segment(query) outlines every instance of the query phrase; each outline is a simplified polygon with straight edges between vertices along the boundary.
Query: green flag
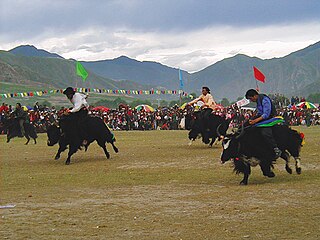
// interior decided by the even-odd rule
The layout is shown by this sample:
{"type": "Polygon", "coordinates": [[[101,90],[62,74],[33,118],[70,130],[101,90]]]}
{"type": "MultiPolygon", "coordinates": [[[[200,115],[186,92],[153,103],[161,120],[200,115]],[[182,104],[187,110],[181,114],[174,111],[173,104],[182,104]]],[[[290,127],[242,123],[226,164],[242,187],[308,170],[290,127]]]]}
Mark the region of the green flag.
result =
{"type": "Polygon", "coordinates": [[[86,70],[82,65],[81,63],[77,61],[76,64],[76,74],[80,76],[81,78],[82,76],[83,82],[84,82],[88,76],[88,72],[86,70]]]}

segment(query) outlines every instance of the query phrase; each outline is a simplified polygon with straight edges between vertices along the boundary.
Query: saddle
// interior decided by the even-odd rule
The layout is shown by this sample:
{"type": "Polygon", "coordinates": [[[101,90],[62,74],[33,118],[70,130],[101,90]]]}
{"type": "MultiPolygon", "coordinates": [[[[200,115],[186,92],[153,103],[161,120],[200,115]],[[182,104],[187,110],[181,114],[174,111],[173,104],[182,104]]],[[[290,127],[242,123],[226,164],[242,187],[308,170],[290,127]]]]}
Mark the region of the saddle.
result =
{"type": "Polygon", "coordinates": [[[270,119],[264,120],[258,123],[252,126],[259,127],[271,127],[277,125],[286,123],[285,122],[285,121],[282,116],[277,116],[275,117],[274,117],[270,119]]]}

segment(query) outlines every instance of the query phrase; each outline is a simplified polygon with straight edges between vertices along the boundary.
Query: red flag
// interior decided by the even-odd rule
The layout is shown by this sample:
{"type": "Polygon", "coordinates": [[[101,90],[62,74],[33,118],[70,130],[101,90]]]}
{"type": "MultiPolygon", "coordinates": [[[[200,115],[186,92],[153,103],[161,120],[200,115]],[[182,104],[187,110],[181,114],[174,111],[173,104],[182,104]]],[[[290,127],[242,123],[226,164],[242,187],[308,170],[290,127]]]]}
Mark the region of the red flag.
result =
{"type": "Polygon", "coordinates": [[[254,77],[259,81],[263,82],[264,84],[265,80],[265,77],[263,73],[258,69],[254,66],[253,67],[254,73],[254,77]]]}

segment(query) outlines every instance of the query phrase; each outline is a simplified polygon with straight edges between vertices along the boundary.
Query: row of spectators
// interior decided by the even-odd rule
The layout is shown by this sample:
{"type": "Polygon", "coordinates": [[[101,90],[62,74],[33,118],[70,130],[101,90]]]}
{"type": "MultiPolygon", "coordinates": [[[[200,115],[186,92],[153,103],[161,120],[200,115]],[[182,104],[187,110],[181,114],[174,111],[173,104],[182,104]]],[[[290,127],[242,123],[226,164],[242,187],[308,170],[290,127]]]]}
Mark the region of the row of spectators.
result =
{"type": "MultiPolygon", "coordinates": [[[[186,109],[182,109],[178,106],[170,107],[160,107],[153,112],[149,112],[144,110],[139,111],[126,105],[120,105],[118,109],[111,109],[108,111],[94,111],[92,106],[89,112],[92,115],[101,117],[110,128],[114,130],[174,130],[179,129],[179,121],[190,111],[195,110],[191,108],[186,109]]],[[[292,126],[303,125],[309,126],[314,125],[320,125],[320,109],[301,109],[297,108],[293,109],[287,108],[278,108],[278,114],[284,117],[286,123],[292,126]]],[[[49,108],[45,106],[35,105],[33,109],[27,110],[30,122],[34,124],[38,132],[44,132],[47,125],[56,121],[65,112],[65,107],[58,110],[53,107],[49,108]]],[[[240,109],[235,105],[222,109],[218,110],[214,113],[225,117],[233,119],[231,125],[237,126],[246,119],[250,118],[254,111],[251,109],[240,109]]],[[[14,109],[3,103],[0,109],[0,120],[2,124],[5,119],[14,109]]]]}
{"type": "Polygon", "coordinates": [[[292,106],[296,105],[301,102],[305,102],[306,101],[305,97],[292,96],[290,102],[289,101],[283,94],[272,94],[268,95],[272,100],[275,105],[275,106],[277,109],[284,108],[289,105],[292,106]]]}

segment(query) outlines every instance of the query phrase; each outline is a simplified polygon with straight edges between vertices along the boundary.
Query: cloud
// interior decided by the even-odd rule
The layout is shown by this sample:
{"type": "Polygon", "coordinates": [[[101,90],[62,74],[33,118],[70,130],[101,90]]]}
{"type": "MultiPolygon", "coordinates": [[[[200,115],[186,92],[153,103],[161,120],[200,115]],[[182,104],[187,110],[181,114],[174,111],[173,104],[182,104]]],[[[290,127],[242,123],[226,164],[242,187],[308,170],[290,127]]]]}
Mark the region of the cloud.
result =
{"type": "Polygon", "coordinates": [[[319,21],[320,2],[316,0],[310,0],[306,1],[298,0],[271,0],[267,1],[245,0],[203,0],[199,1],[195,0],[161,0],[157,1],[143,0],[110,0],[106,1],[96,0],[87,1],[83,0],[64,1],[60,0],[53,1],[49,0],[2,0],[0,3],[0,21],[2,24],[1,29],[8,39],[12,37],[20,38],[38,35],[48,31],[54,32],[67,33],[71,31],[77,32],[89,27],[105,27],[112,30],[124,28],[136,31],[143,31],[147,32],[154,31],[161,32],[172,31],[183,32],[187,30],[192,31],[209,27],[224,25],[238,27],[252,27],[296,22],[319,21]]]}
{"type": "Polygon", "coordinates": [[[124,55],[142,61],[156,61],[166,65],[187,70],[193,72],[204,68],[224,58],[233,56],[239,53],[262,58],[280,57],[319,41],[320,37],[320,1],[278,0],[263,1],[244,0],[206,1],[186,0],[170,1],[166,0],[156,1],[139,0],[89,1],[76,0],[72,1],[20,0],[1,0],[0,5],[0,49],[8,50],[22,44],[32,44],[39,48],[54,52],[66,58],[90,61],[115,58],[124,55]]]}

